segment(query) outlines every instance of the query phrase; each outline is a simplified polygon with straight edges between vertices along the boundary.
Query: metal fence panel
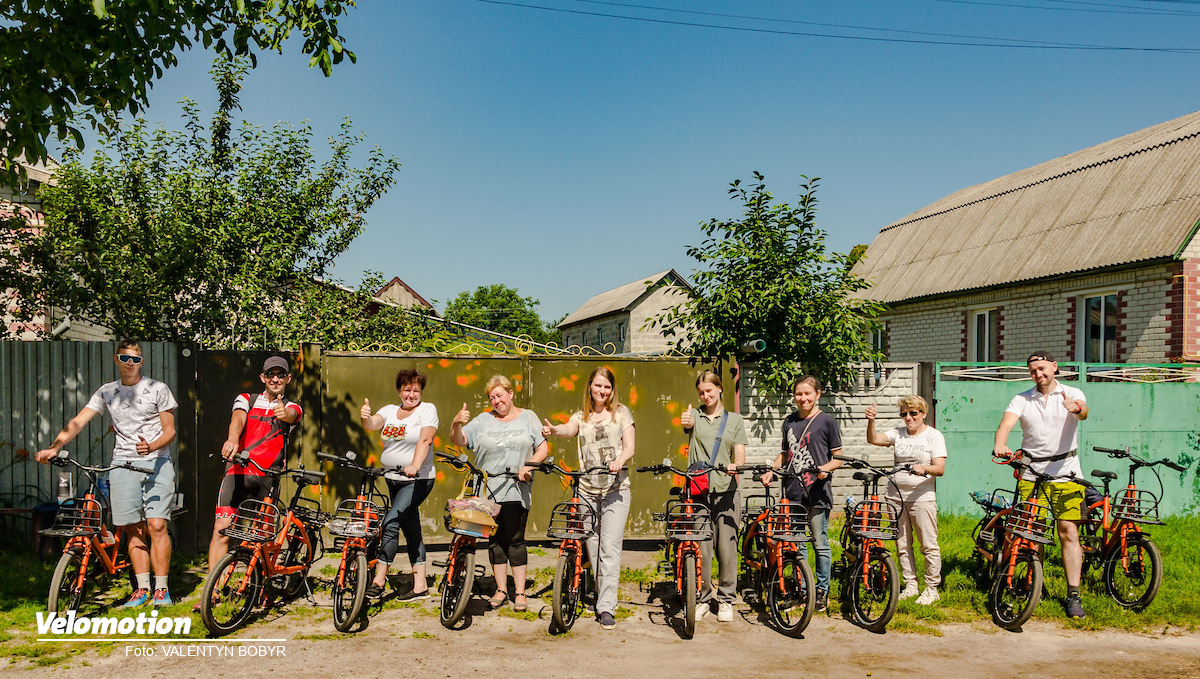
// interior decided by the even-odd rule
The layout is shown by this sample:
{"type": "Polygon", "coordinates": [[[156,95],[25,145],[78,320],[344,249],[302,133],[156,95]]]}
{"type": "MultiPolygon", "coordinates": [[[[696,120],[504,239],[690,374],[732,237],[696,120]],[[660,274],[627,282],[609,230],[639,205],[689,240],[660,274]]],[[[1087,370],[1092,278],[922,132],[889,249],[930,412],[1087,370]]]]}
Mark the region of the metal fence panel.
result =
{"type": "MultiPolygon", "coordinates": [[[[1163,484],[1162,515],[1194,514],[1200,507],[1200,475],[1196,474],[1200,451],[1200,382],[1200,369],[1177,365],[1103,365],[1060,362],[1061,381],[1084,390],[1089,407],[1089,418],[1080,424],[1078,441],[1081,464],[1085,475],[1098,468],[1119,473],[1117,484],[1125,483],[1127,466],[1091,449],[1095,446],[1125,448],[1144,459],[1168,458],[1188,469],[1182,474],[1159,467],[1163,484]]],[[[1009,468],[993,465],[990,458],[995,432],[1011,397],[1034,386],[1023,364],[984,364],[940,363],[936,365],[935,406],[939,429],[945,435],[949,454],[945,476],[939,479],[937,491],[939,508],[952,511],[975,511],[968,493],[997,487],[1012,488],[1013,480],[1009,468]]],[[[1138,487],[1159,493],[1153,474],[1143,468],[1138,475],[1138,487]]],[[[1008,445],[1015,450],[1021,444],[1021,432],[1019,424],[1010,435],[1008,445]]]]}

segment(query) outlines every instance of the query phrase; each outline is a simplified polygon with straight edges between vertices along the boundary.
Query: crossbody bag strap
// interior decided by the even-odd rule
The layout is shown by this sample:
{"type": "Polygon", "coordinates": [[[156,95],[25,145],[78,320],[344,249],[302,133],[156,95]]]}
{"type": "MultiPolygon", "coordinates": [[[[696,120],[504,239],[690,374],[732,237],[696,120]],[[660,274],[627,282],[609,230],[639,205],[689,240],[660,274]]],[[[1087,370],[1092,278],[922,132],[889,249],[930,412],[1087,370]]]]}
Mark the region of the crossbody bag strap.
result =
{"type": "Polygon", "coordinates": [[[713,448],[711,452],[709,464],[710,467],[714,466],[720,450],[724,433],[729,416],[729,412],[724,410],[717,435],[714,441],[713,448]]]}

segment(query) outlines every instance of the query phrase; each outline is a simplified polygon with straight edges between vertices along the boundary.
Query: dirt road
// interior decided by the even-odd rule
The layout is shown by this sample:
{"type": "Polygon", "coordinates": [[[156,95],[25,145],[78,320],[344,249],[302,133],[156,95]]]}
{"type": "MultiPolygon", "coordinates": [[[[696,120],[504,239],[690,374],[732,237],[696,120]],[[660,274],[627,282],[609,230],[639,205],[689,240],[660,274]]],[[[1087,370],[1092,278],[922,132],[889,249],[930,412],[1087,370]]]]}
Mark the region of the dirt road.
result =
{"type": "MultiPolygon", "coordinates": [[[[1030,623],[1021,634],[1003,632],[987,623],[942,626],[942,637],[925,634],[869,634],[833,614],[818,614],[802,639],[785,638],[767,626],[749,606],[739,605],[733,623],[718,623],[713,615],[699,624],[694,640],[681,639],[670,596],[659,586],[648,590],[623,583],[620,604],[633,612],[612,631],[602,631],[590,616],[581,619],[569,636],[553,637],[547,633],[549,610],[533,621],[512,616],[511,608],[487,612],[481,596],[472,602],[470,624],[463,630],[450,631],[439,625],[435,600],[373,609],[367,628],[354,636],[335,633],[328,608],[315,608],[304,600],[269,614],[239,635],[246,643],[118,643],[107,658],[90,651],[65,667],[28,669],[19,676],[206,677],[639,677],[761,677],[814,675],[824,677],[1043,677],[1200,678],[1200,633],[1141,634],[1066,630],[1056,623],[1030,623]],[[136,655],[138,647],[151,648],[154,655],[136,655]],[[266,650],[267,657],[244,656],[266,650]],[[252,638],[284,640],[253,642],[252,638]]],[[[535,569],[551,555],[533,559],[535,569]]],[[[533,598],[534,611],[545,605],[533,598]]]]}

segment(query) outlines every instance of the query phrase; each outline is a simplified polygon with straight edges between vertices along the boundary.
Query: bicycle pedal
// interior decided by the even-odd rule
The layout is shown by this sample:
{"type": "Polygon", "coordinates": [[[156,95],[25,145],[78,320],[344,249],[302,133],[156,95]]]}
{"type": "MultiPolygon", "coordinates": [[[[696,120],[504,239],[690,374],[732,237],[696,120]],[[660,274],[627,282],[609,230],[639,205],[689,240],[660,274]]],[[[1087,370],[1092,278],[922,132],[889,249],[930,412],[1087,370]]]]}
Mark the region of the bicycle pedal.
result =
{"type": "Polygon", "coordinates": [[[431,565],[438,568],[448,568],[448,560],[445,561],[431,561],[431,565]]]}
{"type": "Polygon", "coordinates": [[[659,561],[657,564],[657,571],[659,574],[668,575],[673,574],[674,570],[674,564],[669,561],[659,561]]]}

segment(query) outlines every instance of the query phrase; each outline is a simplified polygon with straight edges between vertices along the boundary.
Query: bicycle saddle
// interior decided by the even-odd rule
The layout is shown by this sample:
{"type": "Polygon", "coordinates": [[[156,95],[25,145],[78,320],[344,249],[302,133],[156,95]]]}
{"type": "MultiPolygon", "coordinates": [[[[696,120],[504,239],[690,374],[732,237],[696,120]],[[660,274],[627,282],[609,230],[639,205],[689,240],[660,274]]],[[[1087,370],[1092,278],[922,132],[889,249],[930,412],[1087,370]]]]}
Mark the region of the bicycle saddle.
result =
{"type": "Polygon", "coordinates": [[[1101,470],[1093,470],[1090,474],[1094,477],[1107,480],[1114,480],[1117,478],[1117,474],[1113,472],[1101,470]]]}
{"type": "Polygon", "coordinates": [[[863,481],[868,481],[871,477],[867,474],[861,471],[857,471],[853,473],[852,478],[856,480],[863,481]]]}
{"type": "Polygon", "coordinates": [[[672,487],[669,492],[670,496],[675,496],[677,497],[682,496],[682,491],[683,491],[682,487],[672,487]]]}

